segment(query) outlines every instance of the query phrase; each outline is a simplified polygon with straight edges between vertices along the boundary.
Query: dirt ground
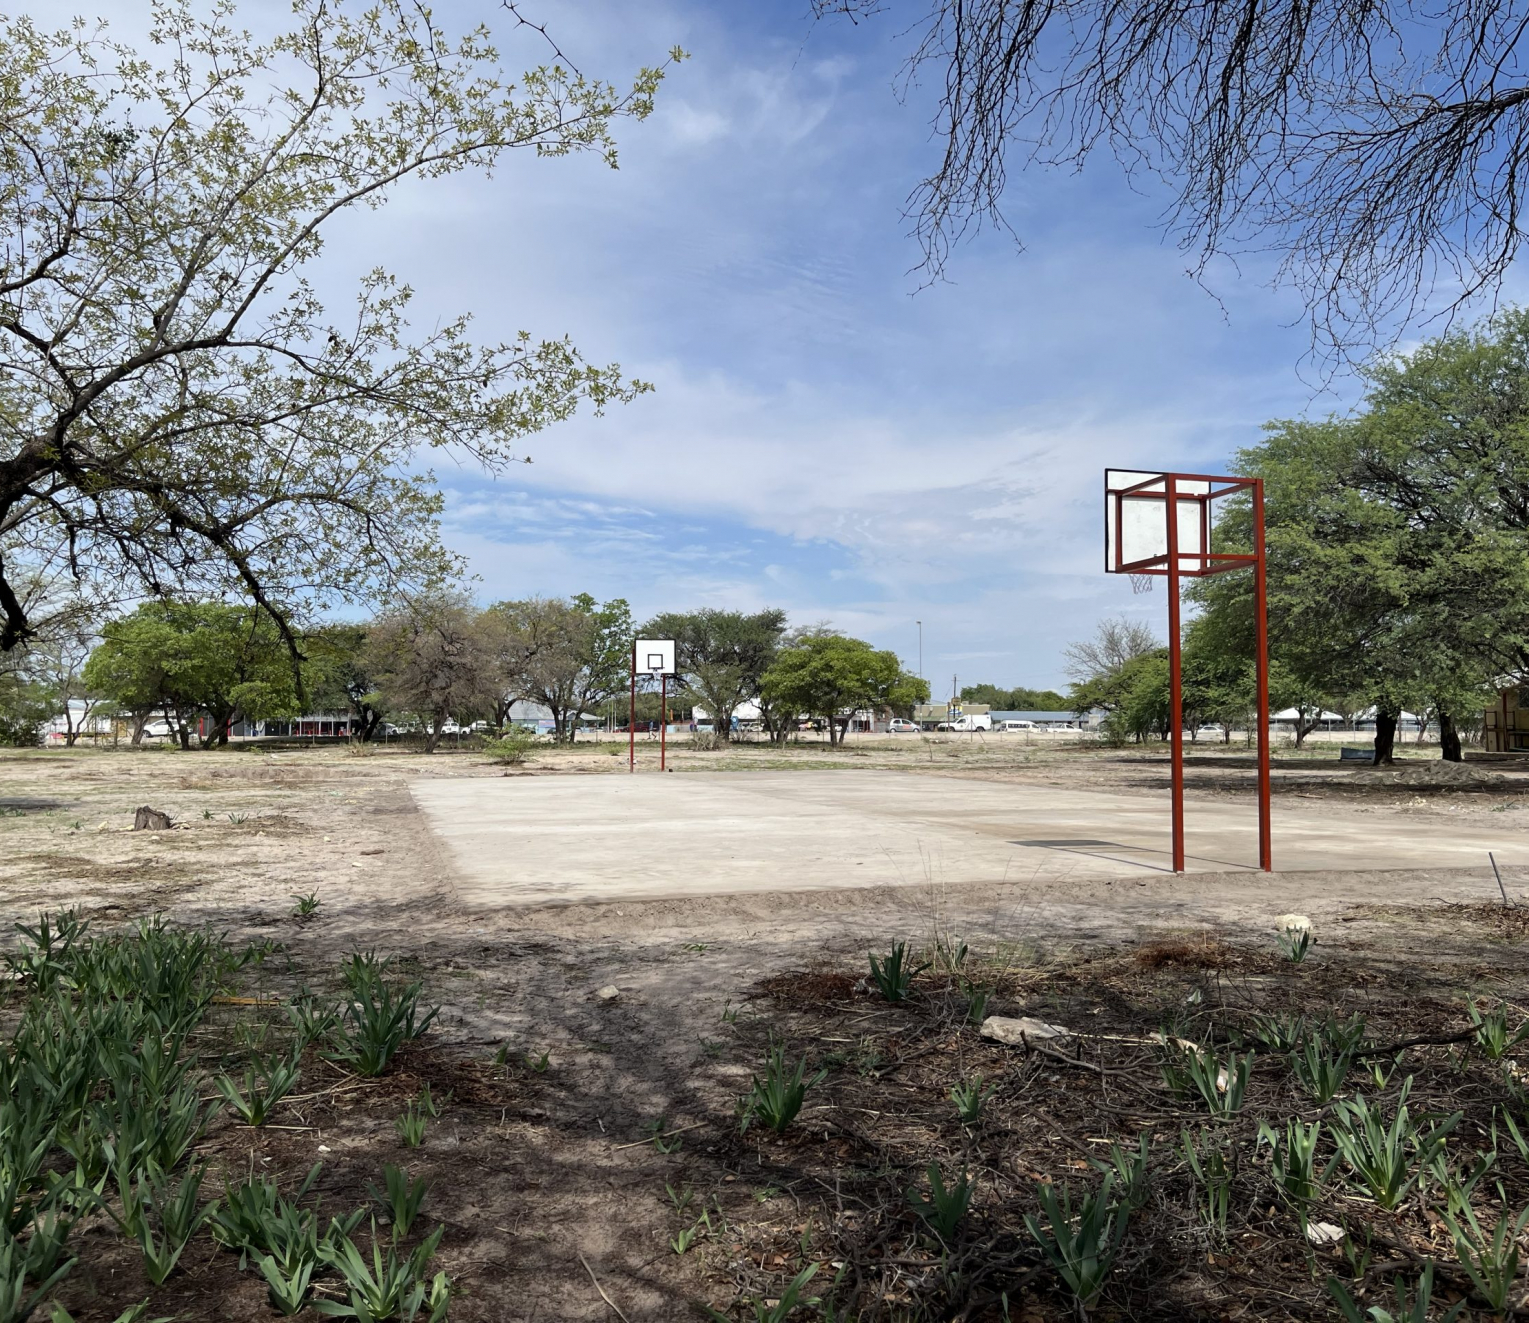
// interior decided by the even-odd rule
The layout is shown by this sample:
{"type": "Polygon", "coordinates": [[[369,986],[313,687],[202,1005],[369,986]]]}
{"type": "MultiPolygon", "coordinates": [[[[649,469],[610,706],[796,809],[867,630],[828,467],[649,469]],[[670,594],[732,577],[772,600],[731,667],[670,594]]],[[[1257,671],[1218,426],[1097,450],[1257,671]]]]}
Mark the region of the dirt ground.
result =
{"type": "MultiPolygon", "coordinates": [[[[844,1214],[838,1175],[888,1162],[911,1176],[946,1140],[901,1129],[806,1127],[818,1151],[739,1137],[734,1107],[777,1031],[795,1044],[852,1039],[822,1052],[899,1054],[912,1042],[953,1044],[956,1028],[931,984],[921,1026],[863,1001],[864,953],[902,937],[923,948],[955,935],[1005,971],[993,1008],[1005,1014],[1072,1015],[1124,1034],[1231,968],[1254,980],[1268,977],[1274,914],[1307,913],[1319,934],[1312,995],[1335,1007],[1358,988],[1373,1003],[1391,986],[1440,1034],[1462,1025],[1461,990],[1486,989],[1518,1006],[1527,1001],[1525,930],[1503,919],[1489,870],[1226,875],[1034,888],[1022,876],[984,887],[940,886],[491,911],[458,906],[451,867],[406,790],[410,780],[485,775],[481,756],[327,749],[268,752],[27,751],[0,756],[0,916],[7,924],[70,905],[103,928],[151,913],[280,944],[288,972],[271,974],[277,993],[298,975],[330,988],[347,953],[375,949],[420,972],[443,1016],[395,1073],[362,1088],[317,1073],[277,1130],[215,1129],[206,1151],[229,1165],[299,1175],[322,1156],[325,1199],[351,1197],[390,1160],[436,1181],[425,1211],[448,1228],[438,1259],[457,1283],[454,1320],[665,1320],[690,1316],[697,1300],[738,1315],[738,1291],[768,1293],[796,1262],[787,1244],[844,1214]],[[1163,942],[1214,942],[1226,959],[1160,967],[1146,990],[1102,992],[1143,950],[1163,942]],[[419,1151],[403,1152],[391,1122],[422,1079],[452,1098],[419,1151]],[[676,1254],[685,1188],[720,1207],[728,1229],[676,1254]],[[167,833],[129,830],[140,804],[167,811],[178,825],[167,833]],[[319,898],[311,920],[293,918],[294,896],[319,898]],[[650,1143],[653,1125],[676,1140],[650,1143]]],[[[957,739],[778,750],[757,746],[713,752],[670,746],[677,769],[891,767],[913,774],[1080,786],[1166,788],[1163,753],[957,739]]],[[[1450,778],[1421,765],[1401,775],[1338,767],[1332,752],[1280,758],[1275,793],[1341,819],[1353,813],[1529,832],[1529,774],[1498,765],[1450,778]]],[[[221,1259],[193,1262],[154,1305],[183,1319],[269,1318],[261,1287],[221,1259]]],[[[63,1294],[80,1323],[104,1319],[149,1293],[130,1263],[102,1246],[97,1268],[63,1294]]],[[[1189,797],[1252,797],[1252,765],[1246,751],[1203,750],[1190,757],[1189,797]]],[[[543,751],[509,775],[577,775],[625,770],[625,745],[543,751]]],[[[1214,1255],[1162,1317],[1239,1317],[1214,1255]]],[[[1015,1091],[1034,1090],[1035,1062],[1007,1077],[996,1047],[961,1040],[961,1070],[979,1057],[1015,1091]]],[[[853,1081],[867,1078],[847,1057],[835,1107],[874,1111],[853,1081]]],[[[1054,1131],[1111,1133],[1077,1103],[1054,1131]]],[[[1026,1318],[1062,1318],[1065,1312],[1037,1286],[1026,1318]]],[[[1525,900],[1529,876],[1505,876],[1510,899],[1525,900]]],[[[1040,1148],[1022,1174],[1049,1170],[1040,1148]]]]}

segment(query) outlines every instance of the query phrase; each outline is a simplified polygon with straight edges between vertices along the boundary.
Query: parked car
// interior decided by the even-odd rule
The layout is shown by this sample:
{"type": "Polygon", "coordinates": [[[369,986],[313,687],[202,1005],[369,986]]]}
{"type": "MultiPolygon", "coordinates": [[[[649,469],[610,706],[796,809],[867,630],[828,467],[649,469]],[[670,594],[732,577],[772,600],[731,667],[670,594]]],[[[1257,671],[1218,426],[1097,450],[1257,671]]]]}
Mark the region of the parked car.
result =
{"type": "Polygon", "coordinates": [[[921,728],[918,724],[910,720],[898,718],[890,721],[888,727],[889,733],[920,733],[921,728]]]}
{"type": "Polygon", "coordinates": [[[991,718],[985,714],[980,715],[966,715],[958,718],[954,721],[937,723],[936,730],[941,731],[957,732],[988,731],[992,729],[991,718]]]}

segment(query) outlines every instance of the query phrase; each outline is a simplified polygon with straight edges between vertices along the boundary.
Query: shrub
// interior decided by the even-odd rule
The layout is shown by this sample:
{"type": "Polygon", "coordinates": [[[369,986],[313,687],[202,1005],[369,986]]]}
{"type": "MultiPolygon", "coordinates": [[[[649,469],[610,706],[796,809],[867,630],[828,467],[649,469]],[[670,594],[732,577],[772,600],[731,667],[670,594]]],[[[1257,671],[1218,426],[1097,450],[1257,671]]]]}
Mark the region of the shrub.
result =
{"type": "Polygon", "coordinates": [[[506,728],[502,736],[484,740],[483,751],[488,758],[502,765],[519,765],[525,762],[536,743],[535,735],[522,727],[512,725],[506,728]]]}

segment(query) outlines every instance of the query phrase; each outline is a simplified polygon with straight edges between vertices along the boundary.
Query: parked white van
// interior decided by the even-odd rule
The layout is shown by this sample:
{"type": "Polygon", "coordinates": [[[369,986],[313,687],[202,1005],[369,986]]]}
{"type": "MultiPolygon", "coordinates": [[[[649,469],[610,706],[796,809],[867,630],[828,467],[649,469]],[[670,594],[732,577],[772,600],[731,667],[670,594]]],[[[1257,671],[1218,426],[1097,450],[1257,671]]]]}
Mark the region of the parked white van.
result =
{"type": "Polygon", "coordinates": [[[1018,719],[1008,719],[998,723],[992,728],[997,732],[1006,732],[1029,731],[1037,729],[1036,723],[1028,720],[1018,719]]]}

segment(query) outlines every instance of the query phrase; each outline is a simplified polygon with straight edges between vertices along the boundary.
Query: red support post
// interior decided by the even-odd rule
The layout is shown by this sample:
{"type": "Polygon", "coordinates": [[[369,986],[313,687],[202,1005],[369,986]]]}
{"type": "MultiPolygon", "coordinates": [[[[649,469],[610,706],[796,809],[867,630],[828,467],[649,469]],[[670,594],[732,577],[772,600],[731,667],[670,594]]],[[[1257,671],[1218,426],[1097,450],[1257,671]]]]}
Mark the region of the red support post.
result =
{"type": "Polygon", "coordinates": [[[1256,669],[1257,694],[1259,845],[1260,868],[1266,872],[1273,872],[1272,855],[1269,682],[1264,487],[1262,478],[1253,482],[1252,500],[1254,517],[1256,669]]]}
{"type": "Polygon", "coordinates": [[[667,677],[666,673],[661,673],[661,703],[660,716],[661,738],[661,758],[660,767],[661,771],[666,770],[667,699],[666,687],[667,677]]]}
{"type": "Polygon", "coordinates": [[[632,651],[631,664],[629,718],[629,773],[635,772],[635,684],[636,670],[635,666],[636,650],[636,644],[634,640],[632,651]]]}
{"type": "Polygon", "coordinates": [[[1171,475],[1166,478],[1168,613],[1170,678],[1171,799],[1172,837],[1172,868],[1175,873],[1183,873],[1185,868],[1181,647],[1180,610],[1180,582],[1177,492],[1175,478],[1171,475]]]}

